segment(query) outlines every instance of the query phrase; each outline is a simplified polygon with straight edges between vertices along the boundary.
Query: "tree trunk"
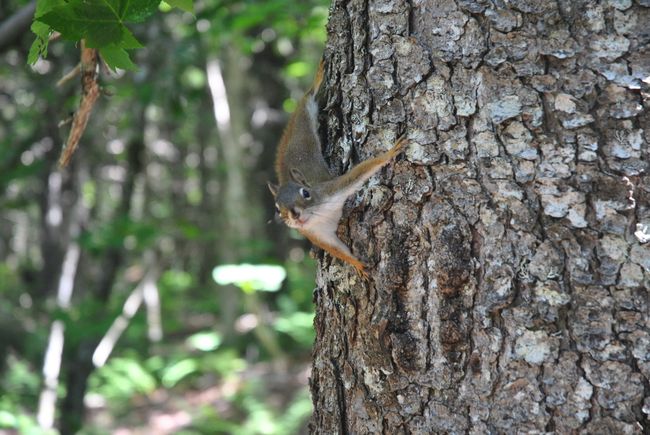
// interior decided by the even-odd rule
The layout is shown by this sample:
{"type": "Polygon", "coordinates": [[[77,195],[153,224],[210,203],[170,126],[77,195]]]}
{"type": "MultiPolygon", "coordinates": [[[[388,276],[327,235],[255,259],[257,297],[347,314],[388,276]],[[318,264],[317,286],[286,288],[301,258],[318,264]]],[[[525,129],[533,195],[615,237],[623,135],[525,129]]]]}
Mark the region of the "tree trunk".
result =
{"type": "Polygon", "coordinates": [[[355,276],[354,270],[325,254],[317,281],[314,360],[311,387],[315,410],[311,424],[313,433],[596,433],[650,433],[650,306],[650,179],[648,167],[650,47],[650,3],[646,0],[605,2],[521,0],[504,2],[433,0],[336,1],[331,10],[323,121],[327,120],[327,156],[339,172],[390,147],[403,131],[410,140],[408,151],[349,202],[342,221],[343,238],[369,267],[371,278],[367,284],[355,276]]]}

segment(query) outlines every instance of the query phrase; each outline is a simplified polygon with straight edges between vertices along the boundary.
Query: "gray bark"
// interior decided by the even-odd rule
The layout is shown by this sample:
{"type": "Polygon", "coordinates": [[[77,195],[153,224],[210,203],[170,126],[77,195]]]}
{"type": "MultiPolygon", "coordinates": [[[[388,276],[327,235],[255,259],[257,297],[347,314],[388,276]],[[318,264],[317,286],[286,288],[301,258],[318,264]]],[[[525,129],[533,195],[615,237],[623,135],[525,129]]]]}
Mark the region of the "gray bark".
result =
{"type": "Polygon", "coordinates": [[[331,9],[326,65],[327,92],[323,119],[327,119],[328,157],[338,171],[389,148],[403,130],[411,141],[407,152],[348,203],[341,226],[343,239],[368,266],[372,278],[367,284],[356,277],[353,269],[324,255],[317,280],[314,360],[311,387],[315,409],[310,428],[315,433],[626,433],[650,433],[650,242],[650,177],[648,173],[650,50],[650,1],[566,1],[336,0],[331,9]]]}

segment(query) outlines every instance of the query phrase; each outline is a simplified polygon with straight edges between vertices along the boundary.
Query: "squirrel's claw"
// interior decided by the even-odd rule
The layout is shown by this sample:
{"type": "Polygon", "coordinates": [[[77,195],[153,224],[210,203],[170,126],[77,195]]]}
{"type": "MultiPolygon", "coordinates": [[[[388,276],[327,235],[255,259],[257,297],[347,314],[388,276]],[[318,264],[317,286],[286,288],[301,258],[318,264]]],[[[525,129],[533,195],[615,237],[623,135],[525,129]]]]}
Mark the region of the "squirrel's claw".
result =
{"type": "Polygon", "coordinates": [[[359,277],[361,277],[364,281],[369,282],[370,280],[369,275],[366,271],[365,267],[361,264],[357,265],[354,265],[356,271],[359,277]]]}
{"type": "Polygon", "coordinates": [[[393,156],[396,156],[403,152],[405,148],[405,146],[408,140],[406,134],[403,134],[403,135],[399,137],[395,144],[390,151],[393,156]]]}

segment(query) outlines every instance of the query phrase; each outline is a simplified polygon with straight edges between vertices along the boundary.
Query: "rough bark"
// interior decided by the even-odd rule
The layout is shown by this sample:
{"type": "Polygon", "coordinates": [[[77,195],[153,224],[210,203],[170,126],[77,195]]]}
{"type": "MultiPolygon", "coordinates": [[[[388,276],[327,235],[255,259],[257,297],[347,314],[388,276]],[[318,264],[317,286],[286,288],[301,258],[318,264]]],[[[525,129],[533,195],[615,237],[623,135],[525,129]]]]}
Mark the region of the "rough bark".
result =
{"type": "Polygon", "coordinates": [[[311,385],[315,410],[310,429],[315,433],[627,433],[650,433],[650,322],[649,318],[650,256],[650,177],[648,173],[650,47],[650,1],[562,1],[335,0],[328,29],[326,109],[327,153],[333,166],[342,173],[354,163],[387,149],[404,130],[411,142],[406,155],[376,178],[348,204],[340,230],[354,252],[369,265],[372,278],[367,284],[357,278],[352,269],[327,256],[321,257],[322,270],[317,277],[314,363],[311,385]]]}

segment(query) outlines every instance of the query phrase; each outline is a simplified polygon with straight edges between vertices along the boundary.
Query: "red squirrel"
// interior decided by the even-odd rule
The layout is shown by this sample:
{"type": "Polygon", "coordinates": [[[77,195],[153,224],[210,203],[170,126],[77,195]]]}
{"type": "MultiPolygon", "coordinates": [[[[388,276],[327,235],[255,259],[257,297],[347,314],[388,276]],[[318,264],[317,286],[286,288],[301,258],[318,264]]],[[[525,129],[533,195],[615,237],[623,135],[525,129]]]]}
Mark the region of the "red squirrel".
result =
{"type": "Polygon", "coordinates": [[[346,199],[362,187],[367,180],[401,152],[405,141],[404,137],[400,138],[392,148],[376,157],[359,163],[348,172],[339,176],[332,175],[324,159],[318,132],[318,106],[316,95],[323,81],[324,71],[323,61],[321,61],[317,74],[309,91],[302,97],[290,119],[279,144],[276,157],[275,168],[279,184],[267,183],[274,198],[276,211],[284,222],[290,227],[296,229],[315,245],[323,249],[331,255],[352,265],[363,278],[368,279],[368,275],[363,264],[338,237],[336,233],[346,199]]]}

